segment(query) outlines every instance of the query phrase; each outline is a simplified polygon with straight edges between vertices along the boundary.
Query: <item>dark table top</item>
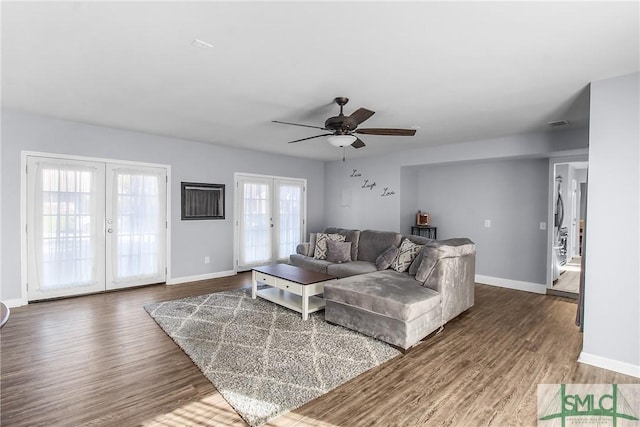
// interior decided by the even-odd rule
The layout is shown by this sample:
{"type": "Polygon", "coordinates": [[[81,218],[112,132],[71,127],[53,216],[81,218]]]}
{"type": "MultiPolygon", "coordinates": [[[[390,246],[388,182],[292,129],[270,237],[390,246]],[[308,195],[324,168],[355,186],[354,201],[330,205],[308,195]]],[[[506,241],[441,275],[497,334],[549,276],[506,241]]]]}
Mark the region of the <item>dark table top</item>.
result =
{"type": "Polygon", "coordinates": [[[316,283],[329,280],[335,279],[338,277],[318,272],[308,270],[287,264],[273,264],[275,265],[262,266],[253,268],[254,271],[260,272],[286,280],[304,285],[316,283]]]}

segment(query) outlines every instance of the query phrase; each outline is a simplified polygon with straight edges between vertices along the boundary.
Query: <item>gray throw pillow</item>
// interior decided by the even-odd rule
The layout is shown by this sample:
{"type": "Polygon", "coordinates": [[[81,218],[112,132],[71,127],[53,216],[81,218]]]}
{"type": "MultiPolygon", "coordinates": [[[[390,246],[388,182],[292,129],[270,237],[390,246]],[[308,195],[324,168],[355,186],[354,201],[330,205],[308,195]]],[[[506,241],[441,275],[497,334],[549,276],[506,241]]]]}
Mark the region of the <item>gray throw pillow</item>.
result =
{"type": "Polygon", "coordinates": [[[423,255],[422,260],[414,278],[418,281],[424,283],[428,279],[436,265],[438,261],[441,257],[438,248],[425,246],[423,250],[423,255]]]}
{"type": "Polygon", "coordinates": [[[425,253],[425,248],[427,248],[426,244],[423,248],[417,255],[412,262],[409,268],[408,273],[409,275],[414,276],[416,275],[423,258],[423,254],[425,253]]]}
{"type": "Polygon", "coordinates": [[[386,250],[376,258],[375,264],[378,271],[384,270],[388,269],[397,256],[398,249],[395,245],[390,245],[386,250]]]}
{"type": "Polygon", "coordinates": [[[330,262],[342,263],[351,261],[351,242],[343,242],[331,240],[327,240],[327,248],[328,248],[326,260],[330,262]]]}
{"type": "Polygon", "coordinates": [[[316,233],[316,243],[314,253],[314,258],[317,259],[326,260],[328,248],[327,243],[329,241],[336,241],[345,242],[345,236],[337,234],[316,233]]]}

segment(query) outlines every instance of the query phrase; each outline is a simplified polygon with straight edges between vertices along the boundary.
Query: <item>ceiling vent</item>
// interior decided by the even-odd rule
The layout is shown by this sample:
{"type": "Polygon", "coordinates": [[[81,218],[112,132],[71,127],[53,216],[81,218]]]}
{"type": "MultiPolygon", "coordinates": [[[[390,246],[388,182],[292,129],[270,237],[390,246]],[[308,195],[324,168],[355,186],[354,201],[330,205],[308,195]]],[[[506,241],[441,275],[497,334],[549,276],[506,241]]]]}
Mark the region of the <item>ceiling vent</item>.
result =
{"type": "Polygon", "coordinates": [[[558,120],[560,121],[556,121],[548,122],[548,126],[549,126],[553,128],[565,127],[570,125],[570,122],[566,120],[558,120]]]}
{"type": "Polygon", "coordinates": [[[213,48],[213,45],[202,40],[198,39],[194,39],[191,43],[192,46],[203,49],[213,48]]]}

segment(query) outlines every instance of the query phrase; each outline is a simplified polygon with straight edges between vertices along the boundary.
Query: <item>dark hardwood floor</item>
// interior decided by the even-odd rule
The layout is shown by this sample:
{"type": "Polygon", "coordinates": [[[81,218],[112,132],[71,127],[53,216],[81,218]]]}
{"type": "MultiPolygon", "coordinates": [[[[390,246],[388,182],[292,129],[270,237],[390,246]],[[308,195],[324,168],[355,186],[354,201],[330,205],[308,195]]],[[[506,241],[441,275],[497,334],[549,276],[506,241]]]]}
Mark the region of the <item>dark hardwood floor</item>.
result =
{"type": "MultiPolygon", "coordinates": [[[[9,321],[0,332],[1,359],[0,406],[2,426],[127,426],[144,425],[167,426],[241,426],[245,424],[189,359],[142,309],[145,304],[250,285],[250,274],[244,273],[238,276],[171,286],[162,285],[40,303],[13,309],[9,321]]],[[[371,370],[300,408],[269,423],[274,426],[441,426],[519,426],[536,425],[536,388],[538,383],[640,383],[640,379],[577,363],[582,338],[574,324],[575,302],[567,299],[481,285],[476,285],[476,306],[446,325],[443,333],[431,337],[409,352],[371,370]]]]}

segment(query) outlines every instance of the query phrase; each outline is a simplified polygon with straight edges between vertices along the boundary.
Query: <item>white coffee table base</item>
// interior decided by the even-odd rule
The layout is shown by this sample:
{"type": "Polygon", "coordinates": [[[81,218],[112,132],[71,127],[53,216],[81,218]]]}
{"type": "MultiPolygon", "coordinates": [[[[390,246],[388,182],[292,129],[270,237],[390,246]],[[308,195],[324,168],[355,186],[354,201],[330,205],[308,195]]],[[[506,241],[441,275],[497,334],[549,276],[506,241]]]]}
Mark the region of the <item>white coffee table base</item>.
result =
{"type": "Polygon", "coordinates": [[[253,270],[252,275],[252,298],[256,298],[257,296],[300,313],[302,314],[302,319],[307,320],[310,313],[324,309],[325,303],[323,298],[316,296],[323,293],[324,287],[324,282],[320,282],[311,284],[304,285],[253,270]],[[259,282],[271,287],[259,290],[257,288],[259,282]]]}

